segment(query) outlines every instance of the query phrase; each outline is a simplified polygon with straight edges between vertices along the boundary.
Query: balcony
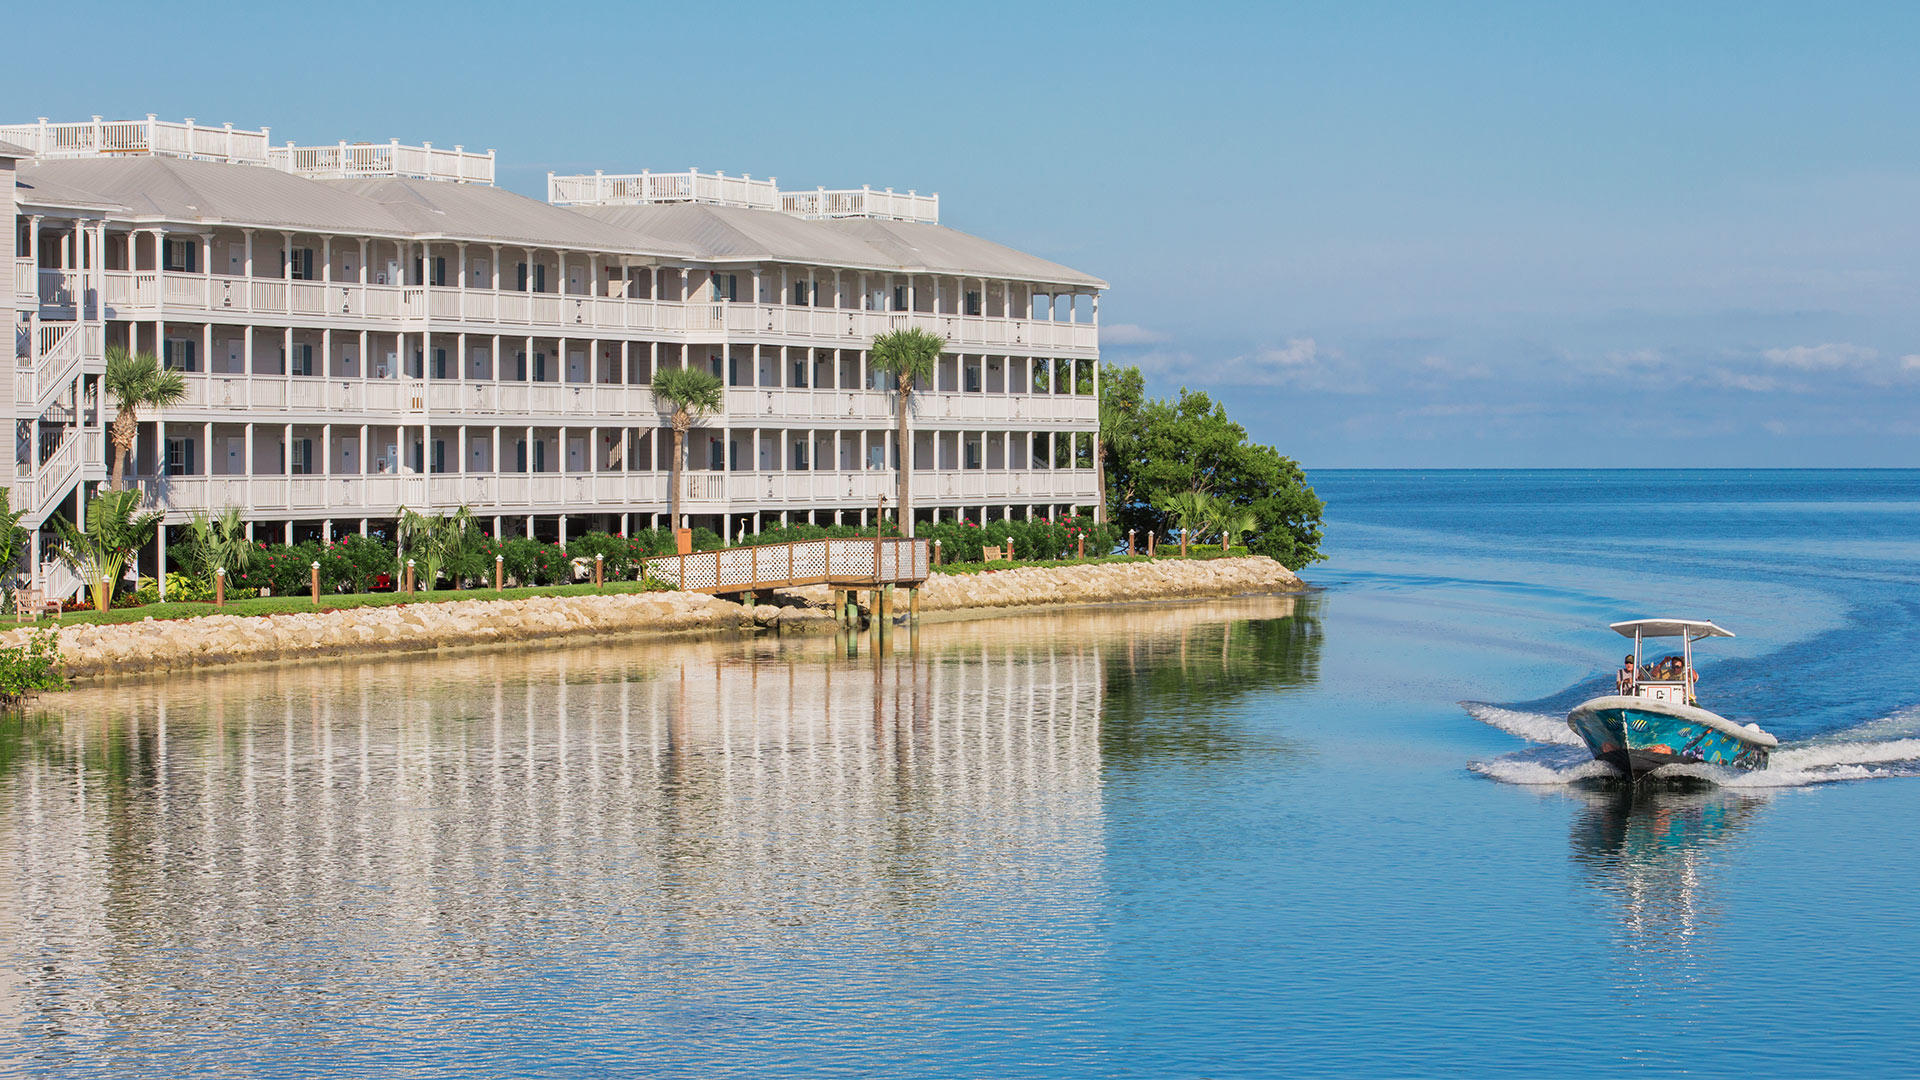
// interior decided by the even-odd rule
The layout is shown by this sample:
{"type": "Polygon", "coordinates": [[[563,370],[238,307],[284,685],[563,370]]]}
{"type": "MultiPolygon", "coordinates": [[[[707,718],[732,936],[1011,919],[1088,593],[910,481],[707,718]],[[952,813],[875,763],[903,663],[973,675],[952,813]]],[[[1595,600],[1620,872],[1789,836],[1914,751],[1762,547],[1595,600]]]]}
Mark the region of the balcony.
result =
{"type": "MultiPolygon", "coordinates": [[[[593,473],[484,473],[309,475],[220,475],[141,477],[138,482],[148,504],[178,522],[193,513],[242,506],[260,515],[285,514],[311,518],[389,515],[407,508],[467,506],[477,514],[516,513],[666,512],[671,473],[637,470],[593,473]]],[[[683,508],[693,513],[744,512],[790,509],[864,508],[895,492],[898,478],[892,470],[847,471],[685,472],[683,508]]],[[[917,505],[988,505],[1024,502],[1085,503],[1097,497],[1091,470],[1015,470],[917,471],[913,482],[917,505]]]]}
{"type": "Polygon", "coordinates": [[[779,209],[779,193],[774,179],[754,180],[750,176],[730,177],[723,173],[702,173],[696,169],[681,173],[602,174],[560,175],[549,174],[549,203],[559,206],[597,205],[601,206],[696,203],[766,210],[779,209]]]}
{"type": "Polygon", "coordinates": [[[268,164],[279,170],[312,179],[349,179],[397,177],[493,185],[495,176],[495,152],[471,153],[459,145],[450,150],[427,143],[419,146],[402,145],[396,139],[385,144],[341,142],[332,146],[296,146],[291,143],[267,150],[268,164]]]}
{"type": "MultiPolygon", "coordinates": [[[[230,321],[235,314],[265,315],[277,322],[372,324],[369,328],[418,330],[428,324],[449,331],[533,333],[577,338],[650,336],[702,342],[771,338],[820,347],[863,348],[877,333],[917,325],[943,336],[956,351],[1004,350],[1093,357],[1098,351],[1098,323],[709,301],[677,301],[442,287],[396,286],[145,271],[104,271],[106,301],[109,318],[179,318],[185,321],[230,321]]],[[[49,308],[80,283],[72,271],[40,271],[39,294],[49,308]]],[[[18,272],[32,280],[31,266],[18,272]]]]}
{"type": "Polygon", "coordinates": [[[868,186],[858,189],[781,192],[781,209],[789,214],[809,219],[861,218],[932,224],[939,222],[939,195],[920,196],[913,192],[898,195],[891,188],[876,192],[868,186]]]}
{"type": "Polygon", "coordinates": [[[160,121],[151,113],[142,121],[105,121],[99,115],[84,123],[50,123],[45,117],[32,124],[0,125],[0,141],[12,142],[44,158],[78,158],[100,156],[148,155],[262,165],[268,163],[268,128],[253,130],[235,129],[230,123],[216,128],[198,125],[190,118],[184,122],[160,121]]]}

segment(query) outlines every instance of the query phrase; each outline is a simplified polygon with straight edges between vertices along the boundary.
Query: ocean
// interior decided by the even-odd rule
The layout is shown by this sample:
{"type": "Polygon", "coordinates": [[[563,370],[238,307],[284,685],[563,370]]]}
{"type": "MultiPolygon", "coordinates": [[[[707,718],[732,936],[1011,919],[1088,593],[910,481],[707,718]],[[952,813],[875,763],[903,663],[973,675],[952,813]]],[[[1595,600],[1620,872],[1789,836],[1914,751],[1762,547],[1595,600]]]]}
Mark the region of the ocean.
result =
{"type": "Polygon", "coordinates": [[[892,636],[707,642],[607,641],[121,680],[55,697],[0,728],[0,1075],[863,1076],[1839,1076],[1915,1074],[1920,1035],[1913,1008],[1920,752],[1920,471],[1321,471],[1330,560],[1305,569],[1313,594],[933,622],[892,636]],[[1656,615],[1713,619],[1738,635],[1699,646],[1701,703],[1782,739],[1765,773],[1701,771],[1631,790],[1607,782],[1563,727],[1568,707],[1609,687],[1624,644],[1607,622],[1656,615]]]}

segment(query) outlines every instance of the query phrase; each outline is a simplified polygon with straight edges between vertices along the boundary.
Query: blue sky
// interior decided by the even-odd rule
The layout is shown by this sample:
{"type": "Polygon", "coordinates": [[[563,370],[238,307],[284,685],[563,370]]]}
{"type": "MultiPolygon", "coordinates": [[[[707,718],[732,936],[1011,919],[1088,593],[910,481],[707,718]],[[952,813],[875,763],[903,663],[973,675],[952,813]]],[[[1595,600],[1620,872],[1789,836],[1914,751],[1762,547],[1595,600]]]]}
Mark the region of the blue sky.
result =
{"type": "Polygon", "coordinates": [[[498,148],[504,185],[539,196],[546,171],[718,169],[778,176],[784,186],[888,186],[940,191],[945,222],[1071,264],[1113,282],[1101,306],[1109,360],[1141,365],[1158,391],[1185,385],[1216,392],[1254,433],[1309,465],[1920,465],[1920,5],[1614,4],[1084,6],[599,5],[576,18],[549,4],[209,6],[199,18],[162,6],[40,6],[14,25],[65,47],[16,50],[0,73],[9,118],[145,115],[273,127],[276,140],[397,139],[498,148]]]}

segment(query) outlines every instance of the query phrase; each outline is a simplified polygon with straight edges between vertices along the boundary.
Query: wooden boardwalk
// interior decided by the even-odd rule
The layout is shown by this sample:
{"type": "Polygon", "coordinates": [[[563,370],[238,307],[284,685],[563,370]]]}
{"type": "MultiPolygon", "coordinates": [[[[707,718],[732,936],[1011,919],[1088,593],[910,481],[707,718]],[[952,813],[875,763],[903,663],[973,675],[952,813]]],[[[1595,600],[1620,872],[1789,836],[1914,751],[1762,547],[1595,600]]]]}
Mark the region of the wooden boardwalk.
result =
{"type": "Polygon", "coordinates": [[[817,584],[856,589],[893,585],[918,585],[930,572],[930,542],[923,539],[866,539],[850,538],[800,541],[649,558],[643,562],[644,575],[684,591],[712,594],[736,593],[817,584]]]}

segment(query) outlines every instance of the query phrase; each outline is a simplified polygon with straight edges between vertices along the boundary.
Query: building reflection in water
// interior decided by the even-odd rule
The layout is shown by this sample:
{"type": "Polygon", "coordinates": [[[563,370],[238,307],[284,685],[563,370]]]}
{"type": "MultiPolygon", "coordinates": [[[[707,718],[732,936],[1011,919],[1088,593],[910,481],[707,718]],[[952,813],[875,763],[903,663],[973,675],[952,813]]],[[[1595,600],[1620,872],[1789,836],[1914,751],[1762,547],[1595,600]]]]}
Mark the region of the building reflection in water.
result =
{"type": "MultiPolygon", "coordinates": [[[[836,1053],[929,1054],[985,1000],[1028,1017],[1023,1029],[1055,1062],[1098,1053],[1103,748],[1137,755],[1153,700],[1195,680],[1197,649],[1219,651],[1222,685],[1257,683],[1293,604],[1273,598],[1142,612],[1136,609],[940,624],[852,650],[836,639],[541,646],[379,662],[284,666],[124,683],[50,698],[51,710],[0,729],[0,1053],[37,1064],[129,1066],[144,1056],[217,1051],[233,1062],[273,1060],[290,1031],[320,1038],[336,1062],[379,1064],[398,1045],[486,1061],[563,1033],[579,1047],[625,1046],[629,1061],[698,1068],[730,1040],[830,1061],[836,1053]]],[[[1275,674],[1282,681],[1312,677],[1306,662],[1275,674]]]]}

